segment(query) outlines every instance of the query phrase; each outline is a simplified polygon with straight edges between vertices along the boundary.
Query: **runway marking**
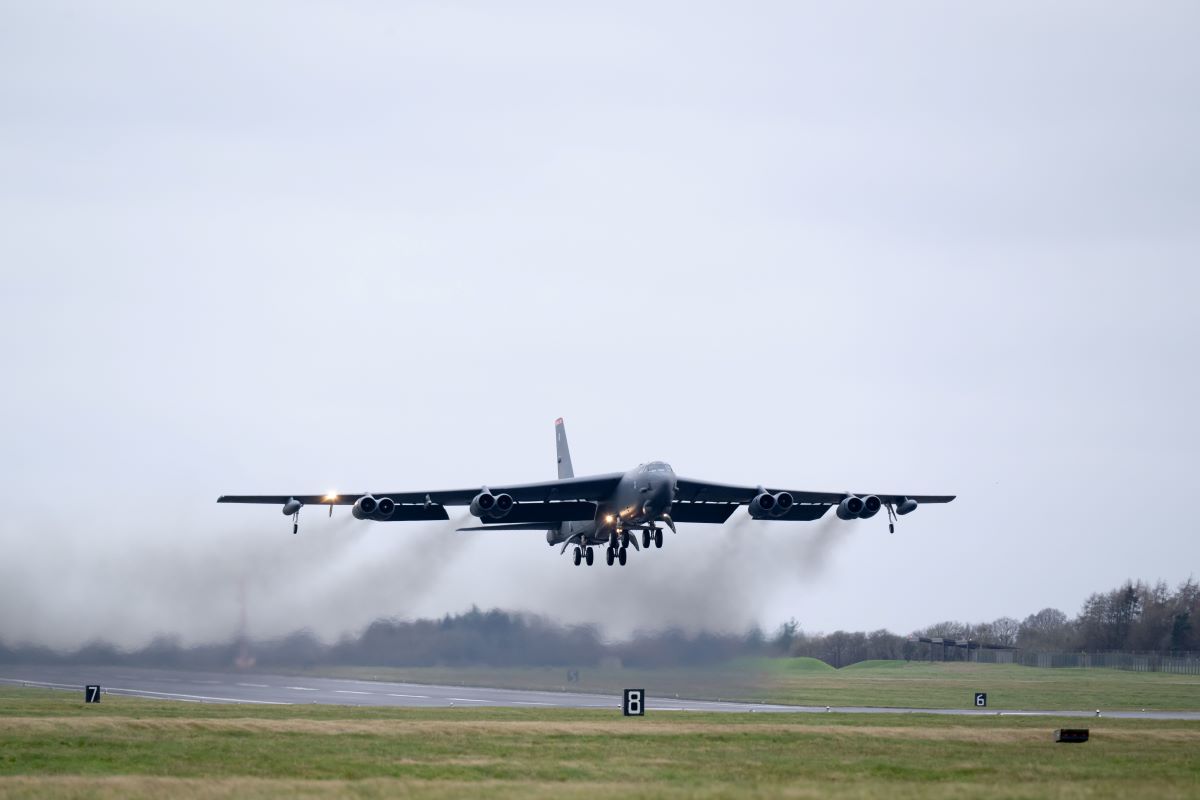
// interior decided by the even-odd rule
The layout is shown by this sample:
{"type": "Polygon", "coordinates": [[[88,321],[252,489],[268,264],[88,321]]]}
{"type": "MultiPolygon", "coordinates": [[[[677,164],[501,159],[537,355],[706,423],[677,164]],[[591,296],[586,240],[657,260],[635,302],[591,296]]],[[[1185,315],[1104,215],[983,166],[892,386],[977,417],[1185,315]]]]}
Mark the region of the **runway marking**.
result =
{"type": "Polygon", "coordinates": [[[404,694],[388,694],[388,696],[393,697],[408,698],[425,699],[429,699],[429,696],[424,695],[404,694]]]}
{"type": "Polygon", "coordinates": [[[236,685],[241,687],[260,688],[270,688],[269,686],[264,684],[248,683],[237,683],[236,685]]]}
{"type": "Polygon", "coordinates": [[[150,695],[172,698],[179,698],[196,701],[209,701],[248,704],[290,705],[286,702],[217,697],[165,692],[159,692],[141,689],[111,687],[106,690],[113,693],[124,693],[137,696],[150,695]]]}
{"type": "Polygon", "coordinates": [[[303,691],[319,691],[315,688],[306,687],[292,686],[288,686],[287,689],[303,691]]]}
{"type": "Polygon", "coordinates": [[[335,690],[335,693],[339,693],[361,695],[367,695],[371,694],[370,692],[350,690],[335,690]]]}
{"type": "Polygon", "coordinates": [[[465,698],[452,698],[447,698],[452,701],[467,702],[473,702],[486,703],[491,701],[485,699],[465,698]]]}

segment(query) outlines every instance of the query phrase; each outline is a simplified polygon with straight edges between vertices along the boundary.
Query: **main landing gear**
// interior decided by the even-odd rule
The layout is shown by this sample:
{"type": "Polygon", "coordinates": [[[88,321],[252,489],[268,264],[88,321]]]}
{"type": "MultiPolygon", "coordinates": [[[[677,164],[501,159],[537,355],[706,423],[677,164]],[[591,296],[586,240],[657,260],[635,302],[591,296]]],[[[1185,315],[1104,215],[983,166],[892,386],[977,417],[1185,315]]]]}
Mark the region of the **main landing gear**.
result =
{"type": "Polygon", "coordinates": [[[627,563],[627,548],[624,546],[614,547],[610,546],[606,548],[605,554],[606,564],[611,566],[616,562],[623,566],[627,563]]]}
{"type": "Polygon", "coordinates": [[[651,529],[644,529],[642,533],[642,543],[643,549],[648,549],[653,541],[655,548],[661,549],[663,541],[662,529],[657,528],[651,529]]]}
{"type": "Polygon", "coordinates": [[[573,559],[574,565],[579,566],[584,560],[589,567],[594,564],[594,554],[592,546],[584,548],[577,546],[574,548],[573,559]]]}

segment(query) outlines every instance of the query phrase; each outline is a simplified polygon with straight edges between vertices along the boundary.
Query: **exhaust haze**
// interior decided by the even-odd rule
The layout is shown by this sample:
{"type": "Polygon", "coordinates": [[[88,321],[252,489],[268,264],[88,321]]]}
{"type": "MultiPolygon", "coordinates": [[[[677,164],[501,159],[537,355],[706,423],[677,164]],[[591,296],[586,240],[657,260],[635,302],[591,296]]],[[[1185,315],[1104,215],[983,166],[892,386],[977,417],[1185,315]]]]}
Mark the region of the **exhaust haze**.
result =
{"type": "Polygon", "coordinates": [[[326,642],[360,630],[377,618],[404,619],[501,604],[571,624],[597,624],[607,635],[622,638],[639,629],[681,628],[686,631],[742,632],[757,623],[773,596],[795,581],[819,579],[839,538],[854,535],[837,529],[832,515],[817,523],[777,530],[742,515],[716,530],[681,524],[679,536],[667,534],[663,549],[631,553],[625,569],[603,565],[574,567],[533,533],[457,533],[454,529],[474,519],[462,513],[443,525],[358,522],[342,507],[329,520],[320,508],[302,510],[300,534],[291,536],[289,518],[208,533],[181,524],[149,531],[126,527],[122,544],[68,524],[24,547],[21,561],[0,562],[0,627],[5,640],[70,649],[99,638],[125,648],[139,647],[156,636],[178,637],[185,644],[223,642],[239,634],[239,591],[245,586],[249,637],[268,640],[306,629],[326,642]],[[464,557],[490,539],[507,537],[522,554],[517,569],[493,570],[464,564],[464,557]],[[44,583],[51,574],[58,589],[44,583]]]}

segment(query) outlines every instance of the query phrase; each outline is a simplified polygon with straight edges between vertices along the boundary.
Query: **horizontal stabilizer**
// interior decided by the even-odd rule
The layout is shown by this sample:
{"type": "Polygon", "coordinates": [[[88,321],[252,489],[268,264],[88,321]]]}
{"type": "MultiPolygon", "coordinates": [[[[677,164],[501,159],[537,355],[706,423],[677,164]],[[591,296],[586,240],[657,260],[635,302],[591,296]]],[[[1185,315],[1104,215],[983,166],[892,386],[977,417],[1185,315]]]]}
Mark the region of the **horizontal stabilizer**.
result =
{"type": "Polygon", "coordinates": [[[543,531],[559,528],[559,522],[544,522],[503,523],[487,525],[458,528],[457,530],[461,532],[484,531],[543,531]]]}

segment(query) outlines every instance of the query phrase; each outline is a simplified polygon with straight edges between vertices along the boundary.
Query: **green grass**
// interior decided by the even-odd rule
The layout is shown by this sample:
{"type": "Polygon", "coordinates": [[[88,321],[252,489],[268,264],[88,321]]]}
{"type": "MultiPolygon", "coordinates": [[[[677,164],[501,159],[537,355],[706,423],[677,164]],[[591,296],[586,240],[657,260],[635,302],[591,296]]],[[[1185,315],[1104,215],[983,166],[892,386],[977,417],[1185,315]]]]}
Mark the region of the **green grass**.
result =
{"type": "Polygon", "coordinates": [[[0,796],[161,797],[347,796],[650,797],[1127,797],[1194,797],[1200,790],[1200,724],[1091,719],[1092,741],[1083,745],[1055,745],[1051,730],[1078,722],[1006,717],[950,718],[925,715],[651,714],[645,718],[623,718],[616,711],[495,709],[399,709],[311,706],[276,707],[184,704],[107,695],[100,705],[85,706],[76,693],[0,687],[0,796]]]}
{"type": "Polygon", "coordinates": [[[806,705],[953,708],[971,706],[975,692],[987,692],[991,708],[1066,710],[1200,710],[1200,676],[1130,672],[1100,669],[1041,669],[1009,665],[888,661],[863,663],[837,670],[815,659],[762,659],[745,659],[705,667],[653,670],[624,669],[613,667],[581,668],[579,683],[566,683],[567,668],[340,668],[319,670],[322,675],[434,684],[495,686],[509,688],[548,689],[614,694],[627,687],[644,688],[653,696],[756,701],[806,705]]]}

